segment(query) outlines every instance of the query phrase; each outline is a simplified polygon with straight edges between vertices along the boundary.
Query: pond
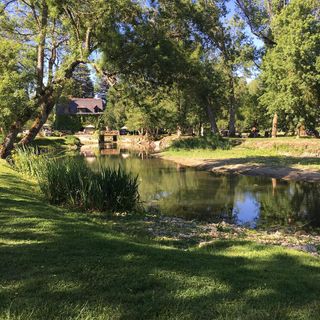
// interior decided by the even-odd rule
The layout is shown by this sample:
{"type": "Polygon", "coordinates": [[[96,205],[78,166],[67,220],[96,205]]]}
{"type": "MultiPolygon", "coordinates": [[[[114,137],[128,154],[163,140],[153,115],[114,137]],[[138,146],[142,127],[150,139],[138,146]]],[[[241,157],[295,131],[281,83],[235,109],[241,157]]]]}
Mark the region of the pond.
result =
{"type": "Polygon", "coordinates": [[[87,159],[93,169],[97,169],[100,163],[104,166],[118,167],[119,165],[127,171],[139,176],[140,190],[141,199],[148,210],[166,215],[171,215],[185,218],[217,222],[222,220],[240,225],[245,225],[252,228],[289,227],[296,227],[308,229],[320,228],[320,185],[312,183],[290,182],[268,178],[237,175],[219,175],[184,167],[168,161],[150,157],[143,153],[135,153],[124,150],[111,149],[102,151],[104,155],[96,157],[88,157],[87,159]]]}

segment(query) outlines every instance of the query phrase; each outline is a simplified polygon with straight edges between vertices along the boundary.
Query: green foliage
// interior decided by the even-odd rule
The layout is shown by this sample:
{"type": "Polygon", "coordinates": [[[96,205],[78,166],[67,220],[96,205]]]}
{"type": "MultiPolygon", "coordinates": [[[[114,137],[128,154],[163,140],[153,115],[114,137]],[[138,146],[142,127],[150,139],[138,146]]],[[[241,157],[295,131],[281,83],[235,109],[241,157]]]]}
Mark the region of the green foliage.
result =
{"type": "Polygon", "coordinates": [[[93,125],[97,128],[101,126],[102,117],[94,115],[83,115],[85,116],[77,115],[56,115],[55,121],[54,124],[54,128],[57,130],[66,131],[70,131],[73,133],[77,132],[83,129],[84,126],[89,125],[93,125]]]}
{"type": "Polygon", "coordinates": [[[39,184],[42,191],[50,203],[70,206],[76,208],[106,212],[130,212],[136,208],[139,199],[137,178],[133,178],[120,169],[116,170],[102,168],[97,172],[93,172],[88,168],[83,159],[71,158],[67,158],[62,160],[59,159],[46,162],[44,171],[39,178],[39,184]]]}
{"type": "Polygon", "coordinates": [[[262,77],[265,87],[265,92],[261,97],[261,103],[268,109],[270,113],[278,112],[280,118],[284,119],[285,123],[286,129],[291,126],[295,129],[299,124],[303,124],[310,129],[315,129],[319,124],[318,110],[320,102],[320,88],[319,67],[320,45],[320,24],[317,14],[319,14],[319,3],[315,0],[294,0],[274,18],[272,26],[276,45],[267,54],[264,60],[262,77]]]}
{"type": "Polygon", "coordinates": [[[56,130],[69,130],[72,132],[76,132],[80,131],[83,127],[83,126],[81,122],[81,118],[77,116],[69,115],[56,115],[56,117],[54,125],[56,130]]]}
{"type": "Polygon", "coordinates": [[[231,148],[231,144],[230,144],[229,140],[225,139],[218,135],[207,135],[209,136],[201,137],[196,137],[177,140],[173,141],[172,145],[171,145],[170,149],[174,150],[185,149],[209,149],[213,150],[218,149],[227,150],[231,148]]]}
{"type": "Polygon", "coordinates": [[[253,127],[257,127],[260,131],[263,130],[270,130],[271,126],[271,118],[267,111],[266,107],[262,105],[259,101],[260,96],[263,92],[262,83],[257,78],[248,84],[244,81],[245,82],[239,82],[236,88],[236,92],[237,98],[239,102],[238,119],[238,127],[241,132],[250,132],[253,127]]]}
{"type": "Polygon", "coordinates": [[[31,53],[27,46],[21,45],[15,41],[6,39],[0,36],[0,125],[6,133],[13,121],[19,120],[22,114],[33,108],[33,104],[29,96],[29,91],[32,87],[33,75],[33,70],[29,63],[29,56],[31,53]]]}
{"type": "Polygon", "coordinates": [[[37,149],[29,148],[24,148],[17,151],[13,159],[14,166],[16,170],[25,174],[36,178],[39,184],[41,190],[47,200],[52,204],[61,205],[88,211],[111,212],[131,212],[136,209],[139,203],[138,182],[137,177],[133,177],[120,169],[110,169],[100,166],[96,172],[89,169],[83,158],[68,157],[64,158],[50,158],[46,155],[38,155],[37,149]]]}
{"type": "Polygon", "coordinates": [[[36,146],[35,148],[29,147],[22,147],[16,149],[12,157],[12,165],[17,171],[29,176],[36,178],[42,173],[43,169],[43,165],[47,158],[39,154],[39,150],[36,146]]]}
{"type": "Polygon", "coordinates": [[[94,96],[94,86],[92,81],[91,76],[90,70],[87,65],[81,64],[77,66],[73,72],[72,78],[68,79],[66,83],[63,90],[63,94],[62,95],[67,97],[72,96],[70,97],[85,98],[93,98],[94,96]]]}
{"type": "Polygon", "coordinates": [[[78,148],[81,144],[80,139],[72,135],[68,135],[64,137],[65,143],[66,145],[73,146],[78,146],[78,148]]]}
{"type": "Polygon", "coordinates": [[[114,89],[109,90],[109,95],[108,104],[105,113],[105,121],[108,126],[114,128],[120,128],[125,125],[130,130],[146,131],[148,134],[155,135],[158,129],[165,129],[175,131],[181,121],[178,110],[183,102],[186,108],[186,102],[180,100],[182,95],[174,86],[170,88],[166,86],[153,87],[150,83],[141,81],[134,81],[133,83],[129,82],[122,82],[118,85],[116,90],[114,89]]]}

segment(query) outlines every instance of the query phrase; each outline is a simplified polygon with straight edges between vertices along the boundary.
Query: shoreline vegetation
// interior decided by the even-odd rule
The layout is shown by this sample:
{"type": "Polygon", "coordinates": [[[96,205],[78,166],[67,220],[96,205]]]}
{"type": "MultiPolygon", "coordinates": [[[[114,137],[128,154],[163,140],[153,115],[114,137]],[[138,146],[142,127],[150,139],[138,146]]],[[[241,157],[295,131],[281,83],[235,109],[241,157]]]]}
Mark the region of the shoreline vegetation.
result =
{"type": "Polygon", "coordinates": [[[308,251],[315,255],[315,244],[305,234],[282,235],[278,233],[249,231],[243,228],[233,228],[227,224],[203,225],[177,218],[133,215],[122,216],[112,215],[103,218],[99,215],[79,213],[47,204],[39,194],[37,185],[8,166],[4,161],[0,161],[0,209],[1,215],[0,242],[1,260],[0,317],[11,319],[91,319],[156,319],[192,319],[196,318],[235,319],[309,319],[316,318],[319,313],[319,277],[320,263],[319,258],[290,248],[308,251]]]}

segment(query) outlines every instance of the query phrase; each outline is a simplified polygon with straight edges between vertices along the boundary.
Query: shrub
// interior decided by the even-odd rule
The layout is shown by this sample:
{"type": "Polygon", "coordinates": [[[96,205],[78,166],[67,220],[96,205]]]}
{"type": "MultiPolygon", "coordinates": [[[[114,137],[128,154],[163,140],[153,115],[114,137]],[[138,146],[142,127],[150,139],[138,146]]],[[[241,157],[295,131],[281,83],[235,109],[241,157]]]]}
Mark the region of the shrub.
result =
{"type": "Polygon", "coordinates": [[[55,129],[58,130],[69,130],[73,132],[76,132],[81,130],[83,126],[79,117],[75,115],[57,115],[55,123],[55,129]]]}
{"type": "Polygon", "coordinates": [[[199,137],[195,137],[177,140],[172,142],[171,149],[175,150],[180,149],[230,149],[231,145],[229,141],[225,139],[218,135],[207,135],[209,136],[199,137]]]}
{"type": "Polygon", "coordinates": [[[66,136],[65,137],[65,144],[69,146],[75,146],[80,147],[81,145],[80,139],[72,135],[68,135],[66,136]]]}

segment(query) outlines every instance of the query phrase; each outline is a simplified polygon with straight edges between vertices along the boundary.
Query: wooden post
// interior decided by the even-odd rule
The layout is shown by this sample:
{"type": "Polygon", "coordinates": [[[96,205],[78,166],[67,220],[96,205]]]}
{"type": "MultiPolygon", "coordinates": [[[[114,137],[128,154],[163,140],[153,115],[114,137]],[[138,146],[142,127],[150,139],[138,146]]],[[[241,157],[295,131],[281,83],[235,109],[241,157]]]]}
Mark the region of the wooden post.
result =
{"type": "Polygon", "coordinates": [[[105,132],[104,131],[100,131],[99,134],[99,144],[104,144],[105,140],[105,132]]]}
{"type": "Polygon", "coordinates": [[[278,125],[278,116],[276,112],[274,115],[272,127],[272,138],[276,138],[277,137],[278,125]]]}

